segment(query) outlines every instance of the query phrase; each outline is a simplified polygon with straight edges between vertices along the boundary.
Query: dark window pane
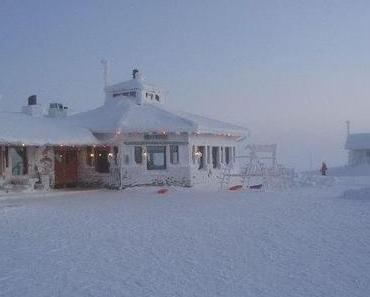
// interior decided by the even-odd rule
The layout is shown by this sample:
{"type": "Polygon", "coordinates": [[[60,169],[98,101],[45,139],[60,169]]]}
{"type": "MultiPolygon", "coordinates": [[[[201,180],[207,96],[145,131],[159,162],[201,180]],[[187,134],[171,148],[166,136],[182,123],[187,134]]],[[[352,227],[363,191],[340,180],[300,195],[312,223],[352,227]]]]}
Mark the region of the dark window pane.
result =
{"type": "Polygon", "coordinates": [[[179,149],[178,145],[171,145],[170,148],[170,160],[171,164],[178,164],[179,162],[179,149]]]}
{"type": "Polygon", "coordinates": [[[164,146],[148,146],[147,149],[147,169],[150,170],[162,170],[166,169],[166,147],[164,146]]]}
{"type": "Polygon", "coordinates": [[[109,163],[108,155],[110,151],[110,148],[98,147],[96,148],[95,149],[95,155],[94,153],[95,161],[95,170],[100,173],[109,173],[110,164],[109,163]]]}
{"type": "Polygon", "coordinates": [[[12,175],[24,175],[28,173],[28,168],[27,151],[25,147],[12,147],[9,149],[9,153],[11,158],[11,163],[12,175]]]}
{"type": "Polygon", "coordinates": [[[141,146],[135,146],[135,163],[140,164],[141,164],[143,160],[142,155],[143,157],[143,151],[141,146]]]}

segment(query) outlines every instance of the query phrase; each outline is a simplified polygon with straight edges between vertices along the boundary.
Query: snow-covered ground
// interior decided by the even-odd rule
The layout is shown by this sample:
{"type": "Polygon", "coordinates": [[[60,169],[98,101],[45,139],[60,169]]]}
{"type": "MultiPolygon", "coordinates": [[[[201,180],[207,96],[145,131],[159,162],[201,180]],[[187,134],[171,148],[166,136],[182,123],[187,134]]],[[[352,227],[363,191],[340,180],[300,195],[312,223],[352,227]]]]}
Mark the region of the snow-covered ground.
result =
{"type": "Polygon", "coordinates": [[[341,178],[334,186],[328,187],[303,188],[286,192],[227,192],[172,188],[167,195],[156,194],[156,188],[138,188],[121,192],[111,191],[62,192],[40,197],[36,194],[0,198],[0,296],[69,296],[203,296],[225,296],[229,297],[244,296],[330,296],[343,297],[370,296],[370,194],[368,178],[341,178]]]}

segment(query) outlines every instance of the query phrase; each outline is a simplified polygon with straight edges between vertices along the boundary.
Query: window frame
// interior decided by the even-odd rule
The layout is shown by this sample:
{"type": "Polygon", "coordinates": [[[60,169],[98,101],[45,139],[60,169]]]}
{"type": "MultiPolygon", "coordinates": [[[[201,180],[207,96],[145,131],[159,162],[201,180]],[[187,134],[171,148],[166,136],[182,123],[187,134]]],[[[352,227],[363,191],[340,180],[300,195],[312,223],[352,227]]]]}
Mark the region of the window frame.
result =
{"type": "Polygon", "coordinates": [[[224,155],[225,164],[229,165],[231,162],[231,148],[229,147],[225,147],[224,151],[225,157],[224,155]]]}
{"type": "Polygon", "coordinates": [[[143,164],[143,147],[141,146],[135,146],[134,149],[134,160],[136,164],[143,164]]]}
{"type": "Polygon", "coordinates": [[[166,170],[167,168],[167,158],[166,154],[167,150],[165,145],[149,145],[151,146],[147,146],[147,151],[146,149],[147,155],[147,170],[166,170]],[[163,154],[163,165],[159,166],[154,164],[154,162],[152,161],[154,154],[159,153],[163,154]]]}
{"type": "Polygon", "coordinates": [[[12,155],[12,150],[16,150],[14,151],[22,158],[21,163],[22,161],[22,172],[19,174],[14,174],[13,161],[13,157],[10,158],[11,168],[11,172],[12,176],[23,176],[28,174],[28,162],[27,147],[21,146],[12,146],[8,152],[8,154],[12,155]],[[20,155],[19,151],[19,149],[22,151],[20,155]]]}
{"type": "Polygon", "coordinates": [[[214,146],[212,146],[211,158],[212,162],[212,168],[216,169],[218,168],[220,164],[219,161],[220,147],[214,146]]]}
{"type": "Polygon", "coordinates": [[[94,152],[94,163],[95,171],[99,173],[109,173],[110,171],[110,165],[109,158],[110,148],[108,147],[95,147],[94,152]]]}
{"type": "Polygon", "coordinates": [[[179,145],[170,145],[170,163],[175,165],[178,164],[179,164],[179,145]],[[174,156],[176,156],[175,160],[174,157],[174,156]]]}
{"type": "Polygon", "coordinates": [[[94,158],[95,156],[94,151],[94,147],[90,146],[86,147],[86,165],[92,167],[94,166],[94,158]]]}

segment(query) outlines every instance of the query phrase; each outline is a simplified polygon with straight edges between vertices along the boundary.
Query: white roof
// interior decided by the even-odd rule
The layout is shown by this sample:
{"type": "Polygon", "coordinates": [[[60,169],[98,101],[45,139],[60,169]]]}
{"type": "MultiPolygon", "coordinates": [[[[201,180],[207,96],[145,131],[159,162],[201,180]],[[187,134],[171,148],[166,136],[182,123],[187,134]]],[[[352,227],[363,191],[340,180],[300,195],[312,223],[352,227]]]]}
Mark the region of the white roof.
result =
{"type": "Polygon", "coordinates": [[[357,134],[352,134],[348,135],[345,146],[345,149],[352,150],[370,149],[370,133],[355,133],[357,134]]]}
{"type": "Polygon", "coordinates": [[[144,83],[144,79],[140,78],[133,79],[135,78],[132,79],[105,87],[105,90],[109,92],[116,91],[128,90],[132,90],[136,89],[141,90],[145,89],[150,90],[159,90],[158,88],[150,84],[144,83]]]}
{"type": "Polygon", "coordinates": [[[20,144],[35,145],[68,145],[91,144],[96,144],[99,142],[88,129],[80,127],[74,126],[64,119],[60,119],[43,117],[34,117],[22,113],[10,112],[0,112],[0,143],[5,144],[22,145],[20,144]]]}
{"type": "Polygon", "coordinates": [[[145,133],[162,132],[175,133],[179,132],[196,133],[225,134],[236,136],[243,136],[247,134],[246,128],[192,114],[171,111],[158,104],[152,104],[148,103],[141,105],[136,104],[133,99],[128,98],[114,101],[93,110],[74,115],[69,117],[69,121],[76,125],[87,128],[96,133],[114,133],[118,132],[127,133],[145,133]]]}

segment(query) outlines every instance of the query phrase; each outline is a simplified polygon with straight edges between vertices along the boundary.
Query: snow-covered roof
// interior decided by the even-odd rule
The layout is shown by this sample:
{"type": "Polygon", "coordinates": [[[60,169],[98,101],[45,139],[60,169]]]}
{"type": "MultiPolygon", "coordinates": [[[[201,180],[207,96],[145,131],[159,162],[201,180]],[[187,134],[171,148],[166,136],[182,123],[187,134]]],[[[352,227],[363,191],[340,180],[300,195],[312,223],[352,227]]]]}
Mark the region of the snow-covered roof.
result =
{"type": "Polygon", "coordinates": [[[22,113],[12,112],[0,112],[0,143],[18,145],[22,144],[31,145],[68,145],[91,144],[96,144],[99,142],[88,129],[80,127],[74,126],[65,119],[60,119],[44,117],[33,117],[22,113]]]}
{"type": "Polygon", "coordinates": [[[115,91],[128,90],[132,90],[136,89],[140,90],[147,89],[158,90],[158,88],[153,85],[145,83],[143,79],[134,79],[134,78],[127,81],[122,82],[118,83],[105,87],[105,90],[109,92],[115,91]]]}
{"type": "Polygon", "coordinates": [[[357,134],[352,134],[348,135],[345,146],[345,149],[352,150],[370,149],[370,133],[355,133],[357,134]]]}
{"type": "Polygon", "coordinates": [[[242,127],[192,114],[186,113],[175,112],[156,104],[146,104],[140,105],[136,104],[134,100],[128,98],[124,100],[115,100],[93,110],[74,115],[69,117],[69,121],[74,124],[89,129],[93,132],[98,133],[115,133],[119,132],[126,133],[138,133],[171,132],[175,133],[179,132],[196,133],[226,134],[234,136],[243,136],[247,134],[247,129],[242,127]]]}

